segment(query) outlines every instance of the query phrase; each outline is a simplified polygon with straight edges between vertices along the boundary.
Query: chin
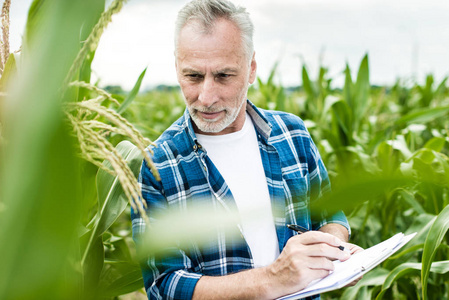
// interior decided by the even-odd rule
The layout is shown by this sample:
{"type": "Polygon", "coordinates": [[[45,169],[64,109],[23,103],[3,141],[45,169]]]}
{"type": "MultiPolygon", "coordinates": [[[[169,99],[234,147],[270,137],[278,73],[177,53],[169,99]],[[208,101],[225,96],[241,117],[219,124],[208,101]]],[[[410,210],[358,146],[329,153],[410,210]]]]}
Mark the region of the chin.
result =
{"type": "Polygon", "coordinates": [[[220,124],[214,124],[203,122],[199,122],[201,123],[200,125],[196,124],[198,128],[199,129],[203,132],[210,133],[218,133],[225,129],[227,127],[225,127],[220,124]]]}

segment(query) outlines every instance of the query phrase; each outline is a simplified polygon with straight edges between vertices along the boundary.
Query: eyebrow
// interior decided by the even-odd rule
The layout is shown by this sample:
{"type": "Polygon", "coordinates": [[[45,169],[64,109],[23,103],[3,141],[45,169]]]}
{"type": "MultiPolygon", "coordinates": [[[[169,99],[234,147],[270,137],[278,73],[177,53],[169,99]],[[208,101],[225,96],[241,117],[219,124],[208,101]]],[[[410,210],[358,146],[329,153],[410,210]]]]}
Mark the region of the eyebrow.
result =
{"type": "Polygon", "coordinates": [[[199,71],[189,68],[186,68],[182,69],[182,74],[197,74],[202,75],[203,73],[199,71]]]}
{"type": "Polygon", "coordinates": [[[222,69],[217,71],[218,72],[213,72],[214,75],[219,74],[227,73],[231,73],[233,74],[237,73],[237,70],[233,68],[226,68],[222,69]]]}
{"type": "MultiPolygon", "coordinates": [[[[214,72],[213,71],[213,75],[221,74],[225,73],[229,73],[233,74],[237,73],[237,70],[233,68],[225,68],[214,72]]],[[[193,74],[204,75],[204,73],[200,71],[190,68],[186,68],[182,69],[182,74],[193,74]]]]}

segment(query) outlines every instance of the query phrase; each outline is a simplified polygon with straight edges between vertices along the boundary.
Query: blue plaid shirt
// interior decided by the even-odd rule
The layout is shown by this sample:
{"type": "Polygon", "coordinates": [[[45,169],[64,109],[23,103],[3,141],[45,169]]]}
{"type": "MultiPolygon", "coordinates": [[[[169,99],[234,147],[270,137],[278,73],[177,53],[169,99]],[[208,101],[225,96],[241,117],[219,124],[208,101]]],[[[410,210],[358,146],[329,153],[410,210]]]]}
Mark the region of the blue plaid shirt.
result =
{"type": "MultiPolygon", "coordinates": [[[[327,223],[338,223],[350,230],[347,220],[342,212],[329,217],[324,210],[316,216],[310,214],[309,203],[331,189],[327,172],[318,152],[302,120],[296,116],[288,113],[258,109],[248,100],[247,110],[256,129],[262,162],[266,175],[280,251],[283,249],[288,239],[296,233],[286,227],[286,224],[296,224],[315,231],[327,223]]],[[[183,116],[164,132],[156,142],[157,147],[151,147],[154,152],[152,157],[161,177],[161,181],[156,180],[144,161],[139,177],[143,197],[148,206],[147,213],[151,223],[155,221],[154,215],[172,208],[182,209],[199,201],[205,201],[232,209],[236,206],[230,190],[204,149],[198,143],[192,125],[190,116],[187,109],[183,116]]],[[[170,248],[163,252],[163,257],[148,257],[142,264],[142,269],[145,287],[149,299],[191,299],[196,284],[202,275],[216,276],[230,274],[254,267],[250,250],[242,235],[225,232],[217,232],[207,247],[200,248],[196,245],[182,248],[170,248]]],[[[139,237],[145,230],[145,222],[134,210],[132,214],[133,236],[138,245],[140,241],[139,237]]],[[[320,298],[316,296],[311,299],[320,298]]]]}

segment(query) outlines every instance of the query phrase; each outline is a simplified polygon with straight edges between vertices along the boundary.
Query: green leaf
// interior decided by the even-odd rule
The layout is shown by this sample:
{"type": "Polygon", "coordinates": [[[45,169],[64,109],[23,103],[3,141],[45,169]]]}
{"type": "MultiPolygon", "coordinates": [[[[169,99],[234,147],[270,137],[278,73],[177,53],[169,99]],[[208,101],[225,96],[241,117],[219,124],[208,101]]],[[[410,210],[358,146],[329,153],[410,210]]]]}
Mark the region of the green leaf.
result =
{"type": "Polygon", "coordinates": [[[438,118],[445,116],[449,113],[449,106],[439,106],[441,107],[429,108],[422,108],[417,111],[408,114],[402,117],[394,123],[398,126],[414,123],[423,124],[433,121],[438,118]]]}
{"type": "Polygon", "coordinates": [[[433,224],[428,234],[424,245],[424,249],[422,259],[422,266],[423,264],[421,275],[422,293],[423,299],[427,299],[427,290],[428,278],[432,263],[436,253],[437,249],[445,235],[449,227],[449,204],[441,212],[433,224]]]}
{"type": "Polygon", "coordinates": [[[305,65],[303,65],[302,70],[302,78],[303,88],[308,98],[308,101],[314,101],[316,97],[316,93],[317,94],[311,81],[309,77],[308,72],[305,65]]]}
{"type": "Polygon", "coordinates": [[[80,272],[74,268],[74,262],[78,261],[77,229],[85,207],[80,195],[79,161],[75,154],[78,146],[67,127],[61,108],[69,99],[61,97],[60,92],[66,75],[76,56],[80,42],[79,36],[84,20],[92,14],[88,8],[96,0],[63,1],[48,0],[44,1],[34,1],[29,11],[18,71],[20,75],[16,77],[5,101],[13,105],[2,105],[2,122],[7,143],[1,150],[3,159],[0,164],[0,199],[5,208],[0,217],[0,291],[0,299],[80,299],[79,294],[81,283],[80,272]],[[27,289],[22,288],[26,280],[27,289]]]}
{"type": "Polygon", "coordinates": [[[445,260],[447,261],[441,261],[433,262],[430,270],[431,272],[441,274],[445,274],[449,272],[449,260],[445,260]]]}
{"type": "MultiPolygon", "coordinates": [[[[405,263],[398,266],[389,273],[382,286],[382,290],[375,299],[381,299],[386,291],[386,290],[390,288],[392,284],[400,278],[405,276],[409,274],[415,273],[419,274],[422,268],[422,263],[405,263]]],[[[449,261],[440,261],[438,262],[434,262],[430,271],[435,273],[442,274],[449,272],[449,261]]]]}
{"type": "Polygon", "coordinates": [[[337,97],[330,95],[329,96],[325,98],[324,108],[323,110],[323,114],[327,114],[334,104],[339,101],[343,101],[343,100],[337,97]]]}
{"type": "Polygon", "coordinates": [[[358,147],[352,147],[350,146],[345,148],[348,151],[355,154],[358,158],[360,162],[360,163],[363,167],[363,169],[372,174],[377,174],[375,173],[381,172],[380,171],[379,167],[375,164],[372,158],[372,157],[367,154],[361,149],[358,147]]]}
{"type": "Polygon", "coordinates": [[[353,84],[351,76],[351,71],[348,64],[346,64],[345,72],[345,82],[343,90],[343,98],[348,105],[353,109],[354,105],[353,94],[353,84]]]}
{"type": "Polygon", "coordinates": [[[414,252],[419,250],[423,249],[424,245],[423,242],[422,244],[418,244],[408,248],[409,249],[404,250],[397,254],[390,257],[389,260],[395,260],[403,256],[414,252]]]}
{"type": "Polygon", "coordinates": [[[405,234],[410,234],[416,232],[418,232],[416,236],[401,250],[401,252],[416,245],[420,244],[424,244],[426,238],[430,229],[436,220],[437,216],[427,213],[418,215],[414,220],[411,226],[409,226],[405,232],[405,234]]]}
{"type": "Polygon", "coordinates": [[[142,81],[145,75],[147,68],[145,68],[139,77],[133,88],[126,99],[125,100],[117,110],[117,113],[122,114],[120,113],[124,112],[127,108],[132,102],[138,93],[140,89],[142,81]]]}
{"type": "Polygon", "coordinates": [[[110,283],[106,288],[102,289],[101,296],[110,298],[115,297],[132,292],[144,287],[144,284],[141,271],[139,268],[128,273],[123,274],[123,275],[110,283]]]}
{"type": "Polygon", "coordinates": [[[91,242],[92,244],[89,250],[89,254],[86,258],[83,265],[84,289],[84,297],[87,298],[94,295],[97,289],[100,277],[101,272],[103,268],[105,255],[103,243],[101,237],[97,237],[91,242]]]}
{"type": "Polygon", "coordinates": [[[401,152],[405,159],[407,159],[411,157],[412,156],[412,152],[410,150],[407,145],[407,141],[406,143],[405,138],[403,135],[398,135],[395,140],[388,140],[387,143],[393,147],[395,149],[401,152]]]}
{"type": "MultiPolygon", "coordinates": [[[[436,182],[435,170],[434,170],[432,165],[430,161],[416,157],[414,157],[413,160],[413,169],[416,170],[419,175],[419,178],[424,179],[428,180],[426,181],[436,182]]],[[[432,161],[433,159],[435,157],[432,157],[432,161]]]]}
{"type": "MultiPolygon", "coordinates": [[[[351,109],[346,102],[342,101],[337,101],[333,103],[332,107],[335,119],[336,119],[340,129],[344,132],[346,138],[341,141],[347,141],[351,139],[352,135],[352,126],[351,109]]],[[[345,142],[342,144],[347,147],[348,143],[345,142]]]]}
{"type": "Polygon", "coordinates": [[[334,180],[340,183],[334,187],[331,193],[327,193],[317,200],[310,203],[311,211],[320,211],[321,208],[325,208],[329,213],[341,210],[351,209],[368,200],[373,201],[378,201],[378,197],[389,192],[396,187],[410,183],[410,179],[398,177],[380,176],[365,177],[359,173],[355,176],[349,178],[345,175],[343,179],[338,177],[334,180]]]}
{"type": "Polygon", "coordinates": [[[42,18],[47,13],[43,12],[44,0],[34,0],[31,4],[30,9],[29,7],[27,21],[25,31],[25,43],[28,43],[36,33],[34,32],[37,27],[38,29],[38,24],[42,22],[42,18]]]}
{"type": "Polygon", "coordinates": [[[414,210],[414,211],[420,215],[426,213],[424,209],[422,207],[420,203],[419,203],[411,192],[405,189],[400,189],[398,192],[402,197],[414,210]]]}
{"type": "Polygon", "coordinates": [[[449,77],[445,77],[441,82],[435,91],[435,94],[443,94],[446,89],[447,89],[446,87],[446,83],[449,77]]]}
{"type": "Polygon", "coordinates": [[[382,285],[389,273],[389,271],[385,269],[379,267],[364,275],[363,277],[355,286],[346,288],[342,295],[341,295],[340,299],[350,300],[363,299],[357,296],[359,292],[363,287],[372,286],[377,286],[382,285]]]}
{"type": "MultiPolygon", "coordinates": [[[[127,206],[128,201],[123,192],[123,190],[117,177],[110,174],[103,169],[99,169],[97,175],[97,180],[98,202],[99,203],[98,214],[99,219],[95,231],[97,236],[102,235],[115,221],[127,206]]],[[[127,162],[136,177],[143,161],[143,156],[138,148],[128,141],[121,141],[116,147],[116,149],[127,162]]],[[[108,168],[112,168],[110,162],[106,161],[103,164],[108,168]]]]}
{"type": "Polygon", "coordinates": [[[1,75],[0,80],[0,90],[4,92],[7,87],[8,82],[15,73],[17,70],[15,55],[14,53],[11,53],[8,58],[5,65],[3,72],[1,75]]]}
{"type": "Polygon", "coordinates": [[[441,152],[445,145],[446,141],[446,139],[442,137],[435,137],[431,139],[424,145],[424,148],[430,149],[437,152],[441,152]]]}
{"type": "MultiPolygon", "coordinates": [[[[83,265],[89,257],[95,242],[116,220],[126,208],[128,204],[128,200],[124,194],[123,190],[117,177],[110,174],[103,169],[99,169],[97,176],[98,203],[99,205],[96,217],[96,221],[85,249],[81,263],[83,265]]],[[[138,148],[128,141],[123,141],[117,145],[116,149],[127,162],[135,176],[139,172],[143,157],[138,148]]],[[[106,160],[104,164],[107,168],[111,168],[111,164],[106,160]]]]}
{"type": "MultiPolygon", "coordinates": [[[[92,30],[99,20],[104,10],[105,6],[105,0],[93,2],[91,7],[89,8],[93,13],[89,19],[87,19],[83,25],[81,33],[81,40],[84,41],[87,39],[92,30]]],[[[94,58],[96,52],[96,48],[91,50],[85,59],[80,69],[78,77],[78,81],[90,83],[92,70],[91,65],[94,58]]],[[[79,88],[78,101],[82,101],[83,99],[88,97],[89,91],[84,88],[79,88]]]]}
{"type": "Polygon", "coordinates": [[[354,86],[354,99],[353,116],[355,123],[355,127],[358,128],[358,122],[364,118],[365,112],[367,108],[370,90],[368,57],[367,53],[362,60],[359,69],[356,82],[354,86]]]}
{"type": "Polygon", "coordinates": [[[401,156],[399,151],[395,149],[388,143],[385,141],[379,144],[376,149],[377,159],[378,164],[384,174],[390,175],[397,172],[399,168],[401,160],[400,161],[401,156]]]}

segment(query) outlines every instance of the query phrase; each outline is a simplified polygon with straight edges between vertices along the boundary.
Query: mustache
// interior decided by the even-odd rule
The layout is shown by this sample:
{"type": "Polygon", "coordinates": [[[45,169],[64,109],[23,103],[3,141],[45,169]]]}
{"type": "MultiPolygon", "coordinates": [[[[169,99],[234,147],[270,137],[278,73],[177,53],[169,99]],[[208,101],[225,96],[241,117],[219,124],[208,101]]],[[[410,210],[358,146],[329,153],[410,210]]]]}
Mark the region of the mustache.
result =
{"type": "Polygon", "coordinates": [[[197,106],[193,105],[195,106],[191,106],[191,108],[199,112],[206,113],[215,113],[228,110],[224,107],[211,107],[197,106]]]}

